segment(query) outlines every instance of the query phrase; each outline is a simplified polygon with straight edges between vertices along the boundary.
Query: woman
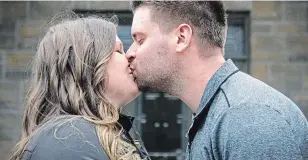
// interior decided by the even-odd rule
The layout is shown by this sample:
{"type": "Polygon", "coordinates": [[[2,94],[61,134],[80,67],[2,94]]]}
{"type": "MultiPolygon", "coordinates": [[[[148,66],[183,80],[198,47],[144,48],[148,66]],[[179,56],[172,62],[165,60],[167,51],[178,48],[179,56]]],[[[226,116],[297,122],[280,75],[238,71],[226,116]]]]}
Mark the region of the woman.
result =
{"type": "Polygon", "coordinates": [[[116,26],[112,23],[99,18],[89,17],[65,21],[51,27],[47,32],[40,42],[34,63],[33,75],[25,108],[22,127],[22,135],[21,140],[15,147],[15,151],[10,160],[22,159],[24,160],[79,159],[98,159],[102,160],[107,159],[147,159],[148,157],[144,148],[136,146],[133,141],[128,132],[132,124],[132,118],[119,113],[120,108],[131,101],[137,96],[139,92],[124,54],[122,43],[116,35],[116,26]]]}

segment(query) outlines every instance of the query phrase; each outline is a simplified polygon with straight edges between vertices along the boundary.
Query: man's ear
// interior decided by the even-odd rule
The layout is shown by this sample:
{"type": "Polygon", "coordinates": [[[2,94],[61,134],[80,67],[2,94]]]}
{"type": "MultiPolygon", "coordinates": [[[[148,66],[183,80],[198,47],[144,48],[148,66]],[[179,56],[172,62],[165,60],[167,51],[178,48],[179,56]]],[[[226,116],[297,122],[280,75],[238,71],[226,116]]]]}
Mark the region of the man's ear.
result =
{"type": "Polygon", "coordinates": [[[192,27],[191,29],[190,25],[186,24],[182,24],[180,25],[176,28],[176,32],[175,32],[177,37],[176,52],[183,52],[190,44],[192,37],[192,27]]]}

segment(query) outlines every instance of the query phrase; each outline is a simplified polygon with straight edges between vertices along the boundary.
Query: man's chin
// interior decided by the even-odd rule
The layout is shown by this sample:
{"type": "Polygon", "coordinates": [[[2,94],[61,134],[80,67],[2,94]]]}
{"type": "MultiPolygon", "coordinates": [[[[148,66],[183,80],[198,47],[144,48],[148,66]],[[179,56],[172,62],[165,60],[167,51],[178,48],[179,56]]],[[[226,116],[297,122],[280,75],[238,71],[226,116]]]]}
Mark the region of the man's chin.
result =
{"type": "Polygon", "coordinates": [[[137,80],[137,84],[139,91],[144,92],[151,92],[152,89],[147,85],[142,84],[138,83],[138,82],[137,80]]]}
{"type": "Polygon", "coordinates": [[[162,92],[160,91],[147,86],[138,86],[139,91],[144,92],[162,92]]]}
{"type": "Polygon", "coordinates": [[[158,88],[154,86],[156,85],[152,85],[152,87],[150,87],[151,85],[150,84],[140,83],[141,82],[137,80],[137,82],[136,80],[139,91],[144,92],[162,92],[162,90],[156,89],[154,88],[158,88]]]}
{"type": "Polygon", "coordinates": [[[144,92],[150,92],[150,88],[148,87],[142,86],[138,86],[139,91],[144,92]]]}

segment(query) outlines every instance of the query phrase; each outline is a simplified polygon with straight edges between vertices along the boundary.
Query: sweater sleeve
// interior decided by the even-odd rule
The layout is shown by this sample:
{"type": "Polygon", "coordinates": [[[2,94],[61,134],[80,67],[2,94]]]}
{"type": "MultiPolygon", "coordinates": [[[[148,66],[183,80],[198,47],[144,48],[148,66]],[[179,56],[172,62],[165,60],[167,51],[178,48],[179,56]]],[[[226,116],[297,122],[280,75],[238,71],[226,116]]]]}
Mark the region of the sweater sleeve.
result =
{"type": "Polygon", "coordinates": [[[107,160],[109,159],[105,152],[100,144],[95,128],[91,123],[81,118],[75,119],[66,120],[58,122],[51,127],[42,128],[30,142],[23,156],[23,160],[57,160],[61,159],[74,160],[107,160]]]}
{"type": "Polygon", "coordinates": [[[281,114],[267,106],[247,106],[243,107],[237,107],[231,108],[221,116],[214,129],[212,135],[213,145],[217,150],[216,158],[221,159],[252,159],[256,160],[267,159],[290,159],[298,160],[303,159],[300,149],[294,138],[295,138],[291,127],[281,114]]]}

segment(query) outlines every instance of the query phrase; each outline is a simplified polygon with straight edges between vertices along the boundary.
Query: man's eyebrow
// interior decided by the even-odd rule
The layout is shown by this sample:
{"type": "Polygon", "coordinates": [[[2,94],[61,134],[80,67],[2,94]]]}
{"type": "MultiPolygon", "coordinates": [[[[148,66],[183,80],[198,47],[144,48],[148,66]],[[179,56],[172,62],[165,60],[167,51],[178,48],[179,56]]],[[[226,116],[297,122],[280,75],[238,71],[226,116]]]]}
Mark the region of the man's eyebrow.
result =
{"type": "Polygon", "coordinates": [[[143,36],[144,34],[140,32],[135,32],[137,33],[132,33],[132,36],[133,40],[137,41],[137,37],[139,36],[143,36]]]}
{"type": "Polygon", "coordinates": [[[133,33],[132,36],[135,41],[137,41],[137,39],[139,35],[138,31],[137,33],[133,33]]]}
{"type": "Polygon", "coordinates": [[[137,37],[136,33],[133,33],[132,36],[133,40],[136,40],[136,35],[137,37]]]}

